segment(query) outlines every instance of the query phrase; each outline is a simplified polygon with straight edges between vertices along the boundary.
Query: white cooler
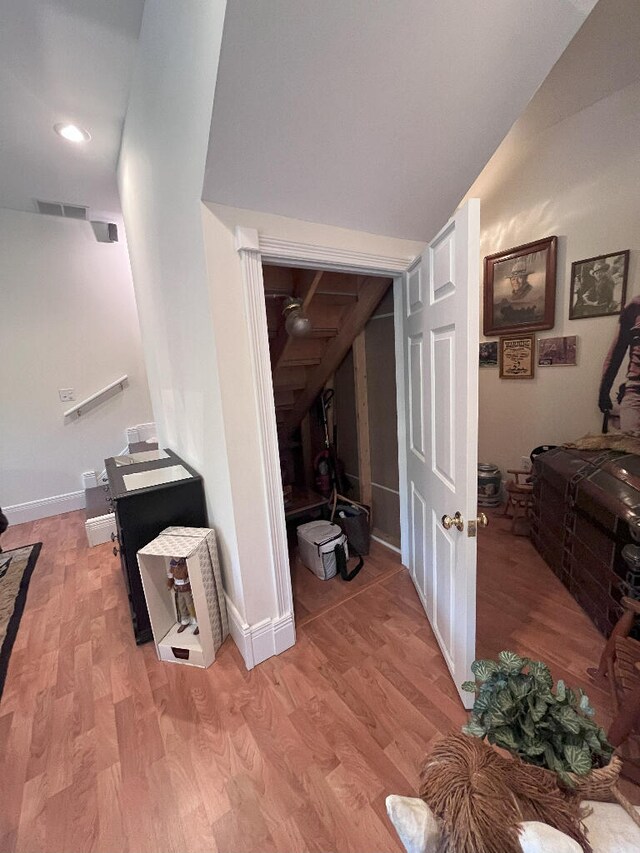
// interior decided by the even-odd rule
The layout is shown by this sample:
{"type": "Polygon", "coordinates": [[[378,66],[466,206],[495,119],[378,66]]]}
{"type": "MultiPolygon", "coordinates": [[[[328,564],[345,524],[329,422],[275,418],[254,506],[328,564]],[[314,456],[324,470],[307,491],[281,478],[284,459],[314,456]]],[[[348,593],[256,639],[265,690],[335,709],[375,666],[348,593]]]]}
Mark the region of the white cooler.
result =
{"type": "Polygon", "coordinates": [[[342,545],[345,550],[345,555],[348,560],[348,552],[347,539],[342,530],[339,526],[327,521],[314,521],[298,526],[297,532],[299,556],[303,563],[308,568],[320,579],[327,580],[334,577],[337,572],[335,549],[337,545],[342,545]]]}

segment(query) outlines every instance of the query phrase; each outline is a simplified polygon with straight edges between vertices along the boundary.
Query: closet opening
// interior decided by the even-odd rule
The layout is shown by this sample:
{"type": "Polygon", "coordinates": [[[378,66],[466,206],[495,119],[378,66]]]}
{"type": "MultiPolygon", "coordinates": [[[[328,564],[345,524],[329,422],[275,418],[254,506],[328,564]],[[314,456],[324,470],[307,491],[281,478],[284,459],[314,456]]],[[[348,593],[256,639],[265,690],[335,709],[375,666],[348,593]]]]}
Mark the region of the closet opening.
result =
{"type": "MultiPolygon", "coordinates": [[[[350,274],[327,270],[299,268],[263,263],[263,279],[276,419],[296,625],[301,627],[345,600],[400,571],[400,512],[393,278],[350,274]],[[297,527],[311,521],[338,519],[350,504],[368,508],[369,546],[361,571],[348,583],[338,574],[328,580],[320,579],[303,561],[298,548],[297,527]],[[333,513],[334,486],[338,493],[337,510],[333,513]]],[[[358,563],[352,548],[347,570],[352,571],[358,563]]]]}

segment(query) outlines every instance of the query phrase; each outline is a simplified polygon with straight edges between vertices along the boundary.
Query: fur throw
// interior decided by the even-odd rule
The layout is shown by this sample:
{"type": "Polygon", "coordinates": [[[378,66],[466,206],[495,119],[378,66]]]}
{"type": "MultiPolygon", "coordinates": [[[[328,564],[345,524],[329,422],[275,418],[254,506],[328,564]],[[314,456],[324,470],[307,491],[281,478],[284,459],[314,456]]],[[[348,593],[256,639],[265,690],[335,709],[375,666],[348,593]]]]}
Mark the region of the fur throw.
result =
{"type": "Polygon", "coordinates": [[[481,740],[460,733],[451,735],[438,742],[423,764],[420,775],[420,796],[442,822],[443,834],[438,853],[521,853],[518,824],[523,821],[539,821],[554,827],[577,841],[586,853],[592,852],[580,823],[584,814],[577,797],[562,791],[557,785],[554,776],[542,768],[526,764],[517,759],[505,758],[481,740]]]}
{"type": "Polygon", "coordinates": [[[610,450],[633,454],[640,455],[640,432],[610,432],[605,434],[587,434],[573,442],[566,443],[564,447],[573,449],[589,451],[604,450],[610,450]]]}

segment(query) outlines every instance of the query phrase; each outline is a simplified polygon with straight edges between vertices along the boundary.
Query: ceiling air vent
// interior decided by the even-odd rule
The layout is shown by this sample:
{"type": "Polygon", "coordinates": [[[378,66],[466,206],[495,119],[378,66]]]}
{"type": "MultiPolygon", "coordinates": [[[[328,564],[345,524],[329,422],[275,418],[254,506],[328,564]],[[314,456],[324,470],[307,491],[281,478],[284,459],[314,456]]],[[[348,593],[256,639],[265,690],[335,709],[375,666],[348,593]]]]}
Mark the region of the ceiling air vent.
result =
{"type": "Polygon", "coordinates": [[[56,216],[80,220],[87,220],[88,208],[84,206],[70,204],[58,202],[49,202],[40,200],[36,200],[37,209],[40,214],[56,216]]]}

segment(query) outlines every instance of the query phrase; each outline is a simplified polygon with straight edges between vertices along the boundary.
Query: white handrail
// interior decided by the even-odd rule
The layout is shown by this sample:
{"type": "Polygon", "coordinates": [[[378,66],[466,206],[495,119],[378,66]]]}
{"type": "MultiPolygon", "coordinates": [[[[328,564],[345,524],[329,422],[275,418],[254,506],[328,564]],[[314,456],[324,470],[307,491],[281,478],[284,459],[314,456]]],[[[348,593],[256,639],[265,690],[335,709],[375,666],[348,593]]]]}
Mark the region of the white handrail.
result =
{"type": "Polygon", "coordinates": [[[65,418],[77,413],[78,416],[81,416],[81,410],[115,388],[120,386],[120,390],[124,390],[124,383],[128,381],[128,375],[124,375],[79,403],[63,413],[65,418]]]}

